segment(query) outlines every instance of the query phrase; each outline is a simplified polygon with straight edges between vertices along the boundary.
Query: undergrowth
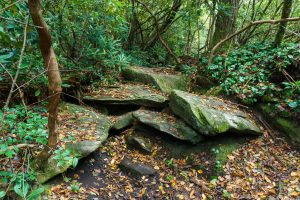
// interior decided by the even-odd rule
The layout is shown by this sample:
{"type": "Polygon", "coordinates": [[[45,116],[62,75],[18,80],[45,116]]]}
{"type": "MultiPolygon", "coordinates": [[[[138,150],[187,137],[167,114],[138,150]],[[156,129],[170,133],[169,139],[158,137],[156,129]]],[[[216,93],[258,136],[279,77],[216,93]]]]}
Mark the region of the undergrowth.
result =
{"type": "MultiPolygon", "coordinates": [[[[227,95],[235,95],[245,103],[248,104],[254,104],[260,102],[265,102],[270,103],[275,106],[278,110],[284,113],[293,112],[300,113],[300,84],[299,77],[297,75],[299,71],[300,55],[300,51],[299,44],[287,44],[277,48],[273,48],[271,44],[258,43],[260,44],[252,44],[229,52],[228,55],[219,55],[215,57],[211,65],[203,68],[203,72],[206,76],[211,78],[218,82],[227,95]]],[[[203,59],[202,64],[208,63],[206,59],[203,59]]]]}
{"type": "Polygon", "coordinates": [[[41,145],[45,145],[47,142],[48,129],[47,131],[47,117],[45,116],[46,110],[43,108],[31,108],[27,110],[22,106],[17,105],[6,110],[0,109],[0,118],[3,119],[3,115],[5,112],[5,120],[1,121],[0,154],[1,159],[0,170],[0,199],[12,191],[23,199],[36,199],[37,196],[44,191],[43,187],[35,189],[30,186],[35,182],[36,178],[36,174],[30,166],[30,162],[33,158],[33,152],[26,147],[26,145],[33,145],[37,147],[41,145]]]}

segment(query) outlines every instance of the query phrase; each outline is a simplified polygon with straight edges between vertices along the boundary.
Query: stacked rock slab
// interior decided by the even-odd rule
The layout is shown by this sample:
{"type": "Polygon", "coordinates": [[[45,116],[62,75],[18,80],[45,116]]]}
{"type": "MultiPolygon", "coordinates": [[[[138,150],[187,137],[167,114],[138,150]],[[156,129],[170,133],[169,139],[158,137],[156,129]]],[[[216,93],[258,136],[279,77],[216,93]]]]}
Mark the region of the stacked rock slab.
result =
{"type": "Polygon", "coordinates": [[[176,138],[184,141],[188,141],[194,144],[199,142],[203,140],[204,138],[199,134],[191,128],[183,121],[180,119],[178,119],[165,113],[151,111],[141,110],[139,111],[134,111],[133,116],[140,122],[158,130],[162,132],[170,135],[176,138]]]}
{"type": "Polygon", "coordinates": [[[150,68],[141,67],[135,66],[130,66],[126,68],[125,68],[122,73],[125,79],[129,81],[147,84],[155,86],[163,92],[168,93],[175,89],[180,90],[187,90],[190,79],[187,77],[183,75],[179,74],[169,74],[159,73],[150,68]]]}
{"type": "Polygon", "coordinates": [[[148,107],[165,107],[167,104],[168,99],[164,96],[160,94],[156,93],[149,88],[145,86],[139,85],[134,85],[128,84],[126,85],[121,85],[119,86],[121,87],[108,89],[103,92],[99,94],[96,93],[94,94],[84,96],[83,99],[86,102],[92,102],[97,103],[103,105],[136,105],[148,107]]]}
{"type": "Polygon", "coordinates": [[[243,112],[231,105],[224,102],[217,98],[213,97],[201,96],[185,92],[183,91],[175,90],[171,92],[170,101],[170,106],[172,110],[176,115],[180,117],[188,124],[201,134],[205,135],[212,136],[228,132],[243,134],[262,134],[259,128],[251,118],[249,115],[243,112]]]}
{"type": "MultiPolygon", "coordinates": [[[[88,155],[98,149],[102,143],[106,140],[108,136],[108,132],[112,125],[109,119],[105,116],[94,112],[90,110],[80,106],[72,104],[63,104],[59,109],[63,111],[68,113],[73,116],[71,121],[67,121],[76,125],[77,129],[81,129],[83,131],[91,131],[89,124],[92,123],[95,125],[93,131],[94,138],[90,140],[77,141],[74,143],[67,143],[65,150],[70,152],[70,161],[65,161],[62,165],[58,166],[58,162],[54,158],[55,154],[51,156],[43,166],[43,168],[36,170],[37,174],[37,180],[39,183],[43,183],[55,176],[64,172],[73,165],[72,161],[75,159],[80,159],[88,155]],[[85,113],[79,117],[76,115],[79,113],[85,113]]],[[[73,136],[76,137],[76,135],[73,136]]]]}

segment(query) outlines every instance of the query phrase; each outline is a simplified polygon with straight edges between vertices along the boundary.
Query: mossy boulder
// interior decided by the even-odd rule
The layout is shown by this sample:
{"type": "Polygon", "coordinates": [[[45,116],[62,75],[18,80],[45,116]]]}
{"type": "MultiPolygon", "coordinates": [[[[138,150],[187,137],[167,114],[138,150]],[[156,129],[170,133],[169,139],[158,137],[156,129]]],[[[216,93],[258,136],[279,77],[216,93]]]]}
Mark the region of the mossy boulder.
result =
{"type": "MultiPolygon", "coordinates": [[[[77,132],[72,135],[75,139],[75,142],[70,142],[64,143],[65,147],[61,152],[68,152],[69,159],[67,161],[58,163],[58,160],[54,158],[56,155],[54,154],[48,159],[40,169],[36,169],[37,175],[37,180],[39,183],[43,183],[47,181],[53,177],[64,172],[73,165],[74,161],[82,158],[88,155],[99,148],[102,143],[106,140],[108,136],[108,132],[112,125],[109,119],[105,116],[94,112],[84,107],[72,104],[63,104],[60,108],[60,113],[64,113],[60,117],[66,116],[67,121],[65,122],[66,126],[74,126],[77,132]],[[79,131],[83,135],[78,135],[79,131]]],[[[64,131],[69,131],[61,127],[60,132],[66,134],[64,131]]]]}
{"type": "Polygon", "coordinates": [[[165,113],[150,111],[143,110],[139,111],[134,111],[133,116],[140,122],[156,129],[164,133],[166,133],[176,138],[181,140],[188,141],[195,144],[203,140],[204,138],[199,134],[191,128],[183,121],[181,119],[177,119],[176,117],[169,115],[165,113]]]}
{"type": "Polygon", "coordinates": [[[98,93],[97,92],[84,96],[83,99],[86,102],[91,102],[96,103],[100,105],[136,105],[148,107],[157,107],[162,108],[166,106],[168,101],[167,97],[155,91],[148,87],[140,85],[135,85],[130,84],[126,85],[120,85],[120,87],[112,88],[107,89],[98,93]]]}
{"type": "Polygon", "coordinates": [[[211,136],[221,134],[225,132],[231,132],[241,134],[262,134],[259,128],[249,115],[242,111],[241,111],[234,106],[228,103],[223,102],[222,100],[214,97],[202,96],[197,95],[178,90],[174,90],[171,94],[170,99],[170,106],[173,112],[184,120],[188,124],[201,134],[211,136]]]}
{"type": "Polygon", "coordinates": [[[136,66],[130,66],[126,68],[125,68],[122,73],[125,79],[134,82],[142,83],[152,85],[156,87],[162,91],[162,92],[169,93],[173,90],[175,89],[182,90],[187,90],[190,80],[188,77],[181,74],[175,74],[162,73],[158,72],[151,68],[140,67],[136,66]]]}
{"type": "Polygon", "coordinates": [[[299,148],[300,148],[300,124],[290,118],[282,116],[279,115],[275,113],[271,106],[266,104],[261,104],[260,103],[259,108],[267,122],[269,122],[272,126],[286,137],[291,144],[299,148]]]}

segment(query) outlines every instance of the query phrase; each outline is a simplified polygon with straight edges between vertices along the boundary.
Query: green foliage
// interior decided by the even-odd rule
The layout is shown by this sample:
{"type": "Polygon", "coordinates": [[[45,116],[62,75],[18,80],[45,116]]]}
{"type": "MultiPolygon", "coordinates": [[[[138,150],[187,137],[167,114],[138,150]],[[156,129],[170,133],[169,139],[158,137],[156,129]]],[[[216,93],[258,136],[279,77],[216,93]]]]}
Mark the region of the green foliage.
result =
{"type": "Polygon", "coordinates": [[[70,186],[72,191],[77,193],[78,192],[80,191],[80,183],[79,183],[75,181],[73,181],[70,186]]]}
{"type": "Polygon", "coordinates": [[[173,158],[166,160],[166,163],[169,168],[175,167],[174,166],[173,158]]]}
{"type": "Polygon", "coordinates": [[[231,195],[227,190],[223,189],[223,195],[222,196],[226,199],[230,199],[231,195]]]}
{"type": "Polygon", "coordinates": [[[232,94],[236,95],[245,102],[251,104],[259,101],[266,100],[274,102],[284,108],[300,112],[299,96],[300,92],[299,81],[289,81],[287,72],[289,68],[293,66],[295,59],[300,57],[300,51],[298,46],[292,43],[278,48],[272,48],[272,46],[267,44],[254,44],[231,51],[227,56],[220,55],[215,57],[213,63],[204,70],[207,75],[219,82],[228,95],[232,94]]]}
{"type": "Polygon", "coordinates": [[[53,159],[57,161],[57,166],[60,167],[61,167],[67,163],[72,163],[72,165],[74,168],[76,167],[78,163],[78,159],[71,150],[67,149],[65,149],[62,147],[61,147],[54,151],[54,155],[53,159]]]}
{"type": "MultiPolygon", "coordinates": [[[[28,164],[31,158],[32,160],[30,152],[25,151],[20,151],[17,146],[17,144],[46,144],[48,132],[47,127],[47,119],[44,115],[46,111],[44,108],[35,108],[31,109],[26,112],[25,107],[17,105],[9,109],[5,110],[5,120],[1,122],[2,126],[1,134],[5,134],[5,138],[1,137],[0,142],[0,156],[4,159],[10,158],[24,163],[21,168],[23,169],[15,172],[10,169],[10,170],[0,172],[0,181],[5,185],[11,185],[15,193],[24,199],[35,199],[36,196],[43,192],[42,188],[30,192],[31,189],[30,186],[35,180],[36,176],[34,171],[30,168],[28,164]]],[[[0,118],[2,119],[4,111],[2,108],[0,111],[0,118]]],[[[5,196],[6,194],[4,191],[0,192],[0,196],[5,196]]]]}
{"type": "MultiPolygon", "coordinates": [[[[47,117],[40,115],[46,112],[45,108],[36,109],[28,110],[27,114],[23,106],[16,106],[6,110],[6,115],[5,119],[2,123],[2,134],[5,134],[7,136],[5,142],[2,137],[0,140],[0,155],[5,155],[11,158],[18,153],[18,149],[16,148],[10,149],[9,146],[15,145],[19,143],[31,144],[35,143],[42,144],[46,144],[48,132],[47,127],[47,117]]],[[[3,109],[0,109],[0,119],[3,115],[3,109]]]]}

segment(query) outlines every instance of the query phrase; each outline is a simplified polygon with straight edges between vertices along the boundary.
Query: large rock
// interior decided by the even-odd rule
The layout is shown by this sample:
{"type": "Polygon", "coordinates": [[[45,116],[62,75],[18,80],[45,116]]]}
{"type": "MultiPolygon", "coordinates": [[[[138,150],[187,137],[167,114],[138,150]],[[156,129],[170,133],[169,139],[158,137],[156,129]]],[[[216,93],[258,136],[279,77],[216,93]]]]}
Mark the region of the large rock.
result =
{"type": "Polygon", "coordinates": [[[271,124],[274,128],[276,130],[277,130],[285,136],[291,144],[298,148],[300,148],[300,125],[298,121],[298,123],[290,117],[283,116],[273,111],[277,109],[273,109],[270,105],[262,104],[258,106],[260,107],[259,108],[267,122],[271,124]]]}
{"type": "MultiPolygon", "coordinates": [[[[102,143],[106,140],[108,136],[108,132],[112,125],[109,119],[105,116],[94,112],[90,110],[80,106],[71,104],[65,104],[60,107],[60,112],[59,117],[64,119],[64,125],[61,126],[60,131],[61,133],[68,134],[65,132],[69,132],[74,138],[76,138],[75,142],[68,142],[64,145],[67,146],[60,153],[67,152],[69,157],[68,161],[58,163],[58,159],[55,159],[56,154],[54,153],[44,164],[41,169],[36,169],[37,175],[37,180],[39,183],[43,183],[55,176],[64,172],[73,165],[74,162],[88,155],[99,148],[102,143]],[[83,135],[79,135],[80,132],[83,135]]],[[[33,161],[33,168],[35,166],[33,161]]]]}
{"type": "Polygon", "coordinates": [[[84,96],[83,99],[86,102],[92,102],[97,103],[103,105],[137,105],[149,107],[165,107],[167,103],[168,99],[154,90],[150,88],[145,86],[139,85],[125,84],[127,85],[120,85],[120,87],[114,88],[103,89],[88,95],[84,96]]]}
{"type": "Polygon", "coordinates": [[[160,70],[155,70],[155,68],[148,68],[135,66],[131,66],[124,69],[122,75],[123,73],[124,78],[130,81],[148,84],[152,85],[160,89],[162,92],[169,93],[174,89],[183,90],[187,90],[190,79],[187,77],[183,75],[177,73],[177,74],[172,73],[174,74],[162,73],[158,71],[160,70]]]}
{"type": "Polygon", "coordinates": [[[232,132],[242,134],[260,134],[261,132],[259,128],[249,115],[241,111],[232,105],[225,103],[219,99],[214,97],[200,96],[177,90],[173,90],[171,94],[170,101],[170,106],[174,113],[183,119],[187,123],[200,133],[204,135],[212,136],[226,132],[232,132]]]}
{"type": "Polygon", "coordinates": [[[203,140],[203,137],[191,128],[183,121],[165,113],[151,111],[141,110],[140,111],[136,111],[132,114],[136,119],[142,123],[154,128],[160,131],[168,134],[178,139],[188,141],[194,143],[194,144],[199,142],[203,140]]]}

